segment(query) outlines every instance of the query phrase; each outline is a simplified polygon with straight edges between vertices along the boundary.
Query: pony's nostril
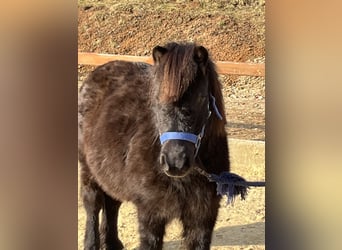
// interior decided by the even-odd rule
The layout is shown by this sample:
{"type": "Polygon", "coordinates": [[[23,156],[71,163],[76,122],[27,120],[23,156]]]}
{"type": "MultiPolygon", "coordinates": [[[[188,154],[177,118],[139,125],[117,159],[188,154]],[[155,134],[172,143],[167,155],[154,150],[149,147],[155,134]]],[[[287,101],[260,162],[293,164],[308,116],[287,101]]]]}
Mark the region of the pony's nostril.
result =
{"type": "Polygon", "coordinates": [[[165,154],[161,154],[160,157],[160,163],[161,165],[165,164],[165,154]]]}
{"type": "Polygon", "coordinates": [[[160,163],[165,169],[166,170],[170,169],[169,168],[169,167],[166,160],[166,155],[165,154],[161,154],[160,159],[160,163]]]}
{"type": "Polygon", "coordinates": [[[187,157],[186,156],[183,167],[188,168],[186,167],[190,167],[190,159],[187,157]]]}

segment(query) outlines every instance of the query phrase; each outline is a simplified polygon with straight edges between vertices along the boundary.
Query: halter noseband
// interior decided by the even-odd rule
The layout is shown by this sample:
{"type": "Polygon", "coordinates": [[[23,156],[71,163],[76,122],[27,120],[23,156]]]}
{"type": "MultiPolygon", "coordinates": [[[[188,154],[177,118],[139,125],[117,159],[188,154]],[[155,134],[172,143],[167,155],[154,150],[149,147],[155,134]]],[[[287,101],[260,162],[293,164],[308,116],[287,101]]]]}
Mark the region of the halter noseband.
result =
{"type": "MultiPolygon", "coordinates": [[[[195,157],[197,156],[201,143],[201,141],[204,135],[206,123],[204,123],[202,127],[201,131],[198,135],[192,134],[194,133],[182,132],[165,132],[160,135],[160,141],[162,145],[167,141],[170,140],[182,140],[190,142],[194,144],[195,146],[195,157]]],[[[218,109],[216,105],[216,101],[214,96],[210,93],[210,98],[212,102],[212,105],[217,116],[221,121],[223,118],[218,109]]],[[[211,112],[209,108],[209,103],[208,106],[208,118],[206,119],[209,119],[211,112]]]]}

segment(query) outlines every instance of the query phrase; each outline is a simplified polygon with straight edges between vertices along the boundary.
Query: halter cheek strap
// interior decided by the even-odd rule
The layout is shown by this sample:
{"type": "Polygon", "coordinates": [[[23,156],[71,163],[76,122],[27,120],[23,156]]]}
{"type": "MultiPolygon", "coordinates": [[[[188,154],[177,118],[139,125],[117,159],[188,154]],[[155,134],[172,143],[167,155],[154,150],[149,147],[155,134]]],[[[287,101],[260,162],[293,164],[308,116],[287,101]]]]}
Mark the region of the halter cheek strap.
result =
{"type": "MultiPolygon", "coordinates": [[[[195,157],[197,156],[201,142],[202,139],[204,135],[206,123],[202,127],[201,132],[197,135],[191,133],[185,132],[165,132],[160,135],[160,141],[162,145],[167,141],[170,140],[182,140],[190,142],[194,144],[195,144],[195,157]]],[[[221,121],[223,118],[218,109],[216,105],[215,97],[211,94],[210,93],[210,97],[212,101],[212,105],[217,116],[221,121]]],[[[208,119],[210,118],[211,112],[208,106],[209,115],[208,113],[208,119]]]]}
{"type": "Polygon", "coordinates": [[[220,120],[223,120],[223,118],[218,109],[216,105],[216,100],[214,96],[210,93],[210,97],[212,101],[212,105],[217,116],[220,120]]]}

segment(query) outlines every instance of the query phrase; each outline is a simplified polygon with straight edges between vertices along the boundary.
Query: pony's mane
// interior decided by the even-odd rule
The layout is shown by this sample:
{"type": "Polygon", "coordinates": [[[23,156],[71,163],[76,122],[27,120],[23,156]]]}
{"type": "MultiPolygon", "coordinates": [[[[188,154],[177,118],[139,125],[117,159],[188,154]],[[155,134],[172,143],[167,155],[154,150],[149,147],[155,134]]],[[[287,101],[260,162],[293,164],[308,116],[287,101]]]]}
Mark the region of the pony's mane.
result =
{"type": "Polygon", "coordinates": [[[165,46],[168,50],[168,51],[163,60],[164,67],[163,78],[161,82],[159,93],[159,99],[163,102],[175,102],[179,100],[187,89],[192,81],[196,75],[196,65],[193,58],[194,52],[195,44],[184,44],[170,43],[165,46]]]}

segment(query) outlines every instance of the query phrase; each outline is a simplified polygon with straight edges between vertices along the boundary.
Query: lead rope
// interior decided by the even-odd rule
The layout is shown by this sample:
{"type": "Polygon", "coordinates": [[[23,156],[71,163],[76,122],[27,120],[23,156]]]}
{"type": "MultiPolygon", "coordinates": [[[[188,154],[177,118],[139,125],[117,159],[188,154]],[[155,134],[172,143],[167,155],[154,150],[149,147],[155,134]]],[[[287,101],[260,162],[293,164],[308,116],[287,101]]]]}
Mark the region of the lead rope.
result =
{"type": "Polygon", "coordinates": [[[250,187],[265,187],[265,181],[259,181],[255,182],[247,181],[242,177],[236,174],[227,172],[223,172],[218,175],[208,173],[204,170],[197,166],[194,166],[195,170],[205,177],[211,182],[216,182],[217,188],[217,194],[222,196],[227,195],[227,205],[234,202],[236,196],[240,195],[242,200],[244,201],[250,187]]]}

